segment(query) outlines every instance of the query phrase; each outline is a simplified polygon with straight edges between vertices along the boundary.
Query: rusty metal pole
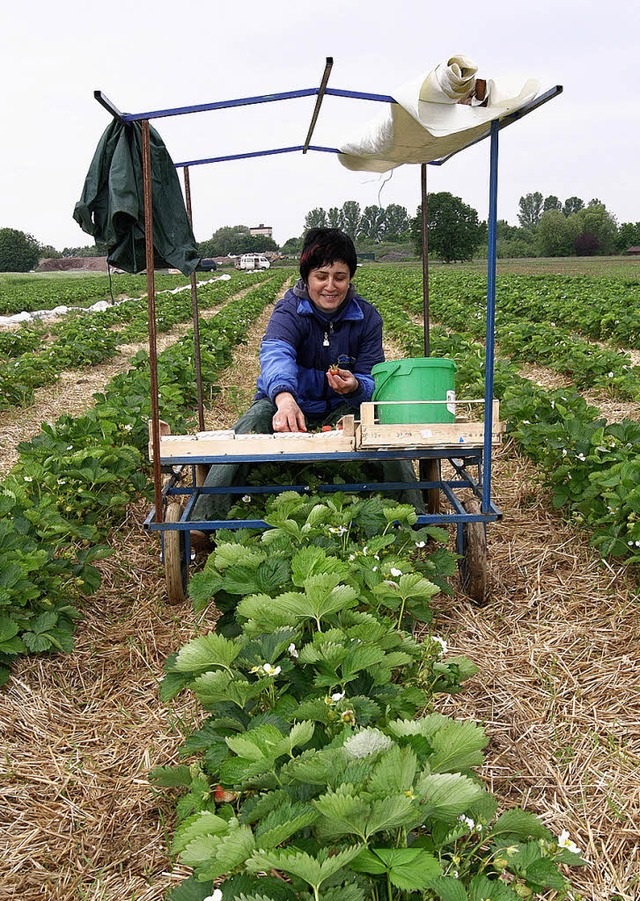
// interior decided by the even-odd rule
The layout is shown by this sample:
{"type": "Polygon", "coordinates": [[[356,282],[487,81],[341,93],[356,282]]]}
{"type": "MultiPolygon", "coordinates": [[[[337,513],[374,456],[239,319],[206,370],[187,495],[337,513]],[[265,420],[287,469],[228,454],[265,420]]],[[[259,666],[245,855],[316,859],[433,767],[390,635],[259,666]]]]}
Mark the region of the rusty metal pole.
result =
{"type": "Polygon", "coordinates": [[[163,519],[162,490],[162,479],[160,455],[160,435],[159,392],[157,358],[156,308],[154,268],[152,186],[149,120],[141,120],[142,147],[143,189],[146,265],[149,347],[150,386],[151,404],[151,441],[153,456],[154,497],[156,521],[161,523],[163,519]]]}
{"type": "Polygon", "coordinates": [[[428,246],[427,175],[427,163],[421,163],[421,227],[422,249],[423,289],[423,319],[424,341],[424,353],[425,357],[430,357],[430,325],[429,292],[428,246]]]}
{"type": "MultiPolygon", "coordinates": [[[[199,317],[196,275],[194,270],[190,276],[193,323],[194,361],[196,378],[199,430],[203,432],[205,428],[201,360],[199,317]]],[[[193,229],[193,222],[191,196],[189,166],[183,167],[187,213],[190,224],[193,229]]]]}

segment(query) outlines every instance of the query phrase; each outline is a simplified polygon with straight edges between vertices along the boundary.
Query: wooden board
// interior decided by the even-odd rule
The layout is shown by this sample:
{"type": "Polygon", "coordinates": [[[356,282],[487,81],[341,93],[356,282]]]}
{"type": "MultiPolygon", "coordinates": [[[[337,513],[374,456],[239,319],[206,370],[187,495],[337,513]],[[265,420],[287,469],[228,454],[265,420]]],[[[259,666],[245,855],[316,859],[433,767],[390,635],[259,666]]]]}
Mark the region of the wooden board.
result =
{"type": "MultiPolygon", "coordinates": [[[[213,456],[224,456],[235,457],[250,456],[255,459],[274,455],[301,454],[312,456],[340,452],[353,452],[355,448],[355,420],[353,416],[345,416],[340,422],[342,428],[324,432],[313,433],[235,434],[233,430],[222,430],[197,433],[193,435],[170,435],[166,433],[166,423],[161,423],[160,456],[162,464],[170,464],[173,460],[191,457],[195,459],[213,456]]],[[[149,441],[149,459],[153,459],[152,441],[149,441]]]]}
{"type": "MultiPolygon", "coordinates": [[[[461,419],[453,423],[391,424],[381,424],[375,420],[375,403],[362,403],[361,408],[361,423],[356,432],[356,449],[393,448],[450,447],[456,445],[463,447],[482,447],[484,443],[484,422],[461,419]]],[[[492,444],[499,444],[506,427],[504,423],[499,423],[499,401],[493,401],[492,444]]]]}

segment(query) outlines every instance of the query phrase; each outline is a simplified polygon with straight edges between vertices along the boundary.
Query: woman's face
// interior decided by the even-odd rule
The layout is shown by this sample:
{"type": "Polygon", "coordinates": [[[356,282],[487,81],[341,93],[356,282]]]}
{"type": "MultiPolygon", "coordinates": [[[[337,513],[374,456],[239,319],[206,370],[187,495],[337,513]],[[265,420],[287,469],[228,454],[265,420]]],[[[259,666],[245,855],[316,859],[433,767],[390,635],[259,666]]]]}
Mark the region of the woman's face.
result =
{"type": "Polygon", "coordinates": [[[310,299],[322,312],[332,312],[336,310],[346,297],[350,282],[350,273],[349,266],[341,261],[336,261],[331,264],[323,265],[318,268],[310,270],[307,279],[307,287],[310,299]]]}

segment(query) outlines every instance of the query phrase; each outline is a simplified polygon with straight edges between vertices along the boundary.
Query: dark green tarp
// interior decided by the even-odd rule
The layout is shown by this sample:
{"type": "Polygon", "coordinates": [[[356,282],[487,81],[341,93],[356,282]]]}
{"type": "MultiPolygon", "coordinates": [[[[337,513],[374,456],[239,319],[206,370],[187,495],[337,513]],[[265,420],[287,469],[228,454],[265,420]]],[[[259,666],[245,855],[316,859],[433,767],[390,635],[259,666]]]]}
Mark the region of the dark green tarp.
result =
{"type": "MultiPolygon", "coordinates": [[[[143,192],[141,124],[137,122],[126,124],[114,119],[103,134],[97,147],[86,178],[81,198],[75,207],[73,216],[84,231],[108,245],[108,263],[129,273],[138,273],[146,268],[143,192]]],[[[155,129],[150,126],[150,144],[152,176],[154,268],[174,267],[187,276],[195,270],[200,258],[191,226],[189,222],[177,173],[165,145],[155,129]]]]}

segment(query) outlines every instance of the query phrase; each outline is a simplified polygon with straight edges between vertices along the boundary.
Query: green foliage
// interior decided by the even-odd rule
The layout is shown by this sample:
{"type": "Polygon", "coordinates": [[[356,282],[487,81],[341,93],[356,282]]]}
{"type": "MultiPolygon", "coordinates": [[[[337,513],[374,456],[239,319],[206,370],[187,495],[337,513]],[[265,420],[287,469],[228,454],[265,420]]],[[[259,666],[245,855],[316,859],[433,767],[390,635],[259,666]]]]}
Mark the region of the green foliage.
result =
{"type": "Polygon", "coordinates": [[[574,249],[574,232],[566,216],[559,209],[553,208],[544,212],[539,220],[536,237],[538,251],[540,255],[550,257],[571,255],[574,249]]]}
{"type": "Polygon", "coordinates": [[[40,245],[34,237],[16,229],[6,228],[0,228],[0,272],[27,272],[36,266],[40,255],[40,245]]]}
{"type": "Polygon", "coordinates": [[[211,238],[198,244],[198,250],[204,257],[214,257],[231,255],[238,255],[253,252],[278,251],[278,246],[272,238],[265,236],[252,236],[248,226],[239,225],[231,227],[227,226],[216,229],[211,238]]]}
{"type": "Polygon", "coordinates": [[[575,234],[574,245],[576,251],[580,256],[580,240],[585,244],[585,238],[590,237],[592,240],[590,253],[609,254],[614,251],[617,238],[617,223],[614,216],[607,211],[603,203],[591,203],[586,207],[580,210],[570,217],[569,222],[575,234]]]}
{"type": "Polygon", "coordinates": [[[196,637],[166,662],[166,699],[187,688],[210,714],[200,729],[186,738],[181,754],[197,757],[190,766],[164,767],[151,773],[157,785],[183,787],[176,806],[179,822],[172,849],[200,880],[223,878],[222,897],[277,899],[269,880],[274,873],[285,879],[294,899],[373,901],[419,891],[424,898],[455,897],[468,901],[504,873],[528,889],[566,888],[558,867],[564,853],[538,819],[522,811],[509,811],[496,819],[497,804],[474,774],[487,740],[482,728],[437,713],[425,714],[436,690],[455,690],[474,667],[460,657],[451,669],[441,642],[428,635],[419,642],[402,628],[415,602],[426,608],[436,588],[421,572],[420,566],[438,567],[415,554],[412,509],[379,498],[364,500],[338,493],[325,498],[286,492],[269,500],[264,515],[271,529],[246,535],[223,530],[203,572],[191,580],[199,607],[212,601],[227,611],[216,623],[218,632],[196,637]],[[270,581],[263,568],[276,565],[280,577],[270,581]]]}
{"type": "Polygon", "coordinates": [[[523,228],[535,228],[539,223],[543,210],[543,195],[539,192],[534,192],[520,197],[519,204],[518,221],[523,228]]]}
{"type": "MultiPolygon", "coordinates": [[[[382,241],[397,242],[405,239],[409,230],[410,223],[406,208],[396,204],[389,204],[386,208],[374,205],[367,206],[362,211],[357,201],[346,201],[341,208],[334,207],[326,211],[322,208],[315,208],[307,213],[305,219],[305,230],[315,227],[330,227],[345,230],[359,245],[364,241],[368,241],[375,245],[382,241]]],[[[299,252],[300,247],[296,246],[293,252],[299,252]]]]}
{"type": "MultiPolygon", "coordinates": [[[[458,260],[471,260],[475,251],[486,239],[486,225],[479,221],[477,211],[448,192],[437,192],[429,195],[427,209],[428,243],[429,252],[433,253],[447,263],[458,260]]],[[[422,212],[419,206],[416,216],[411,222],[411,234],[416,252],[422,256],[422,212]]]]}
{"type": "MultiPolygon", "coordinates": [[[[0,408],[19,405],[24,406],[32,402],[35,388],[57,381],[60,371],[99,363],[114,356],[119,345],[144,339],[148,331],[146,300],[129,300],[101,312],[71,315],[61,323],[51,328],[53,340],[42,343],[38,351],[25,351],[22,355],[5,363],[0,363],[0,408]]],[[[177,298],[175,291],[167,290],[164,294],[158,293],[156,300],[157,332],[167,331],[176,324],[192,317],[191,295],[181,290],[177,298]]],[[[204,285],[199,292],[199,305],[202,310],[216,305],[239,289],[255,282],[255,276],[239,275],[229,281],[204,285]]],[[[218,341],[210,348],[202,345],[202,366],[212,369],[219,363],[215,353],[218,341]]],[[[189,377],[193,378],[192,366],[185,370],[181,365],[183,383],[189,377]]],[[[174,351],[163,356],[167,361],[179,351],[174,351]]],[[[227,343],[227,336],[222,331],[223,343],[227,343]]],[[[173,389],[164,387],[165,394],[173,389]]],[[[273,276],[263,276],[272,280],[273,276]]]]}
{"type": "MultiPolygon", "coordinates": [[[[95,563],[111,551],[102,544],[112,523],[117,522],[132,499],[149,490],[148,466],[143,462],[147,455],[150,396],[147,354],[140,354],[130,371],[116,378],[87,413],[75,419],[65,415],[53,424],[43,424],[41,434],[19,446],[19,461],[0,488],[0,680],[7,677],[11,659],[23,652],[70,651],[79,601],[99,588],[100,576],[95,563]]],[[[204,380],[212,389],[218,369],[227,363],[235,344],[243,340],[250,323],[275,295],[274,284],[259,285],[201,328],[204,380]]],[[[195,380],[191,340],[187,338],[159,356],[161,414],[178,426],[185,424],[184,410],[195,406],[195,380]]],[[[66,327],[76,329],[75,320],[66,327]]]]}

